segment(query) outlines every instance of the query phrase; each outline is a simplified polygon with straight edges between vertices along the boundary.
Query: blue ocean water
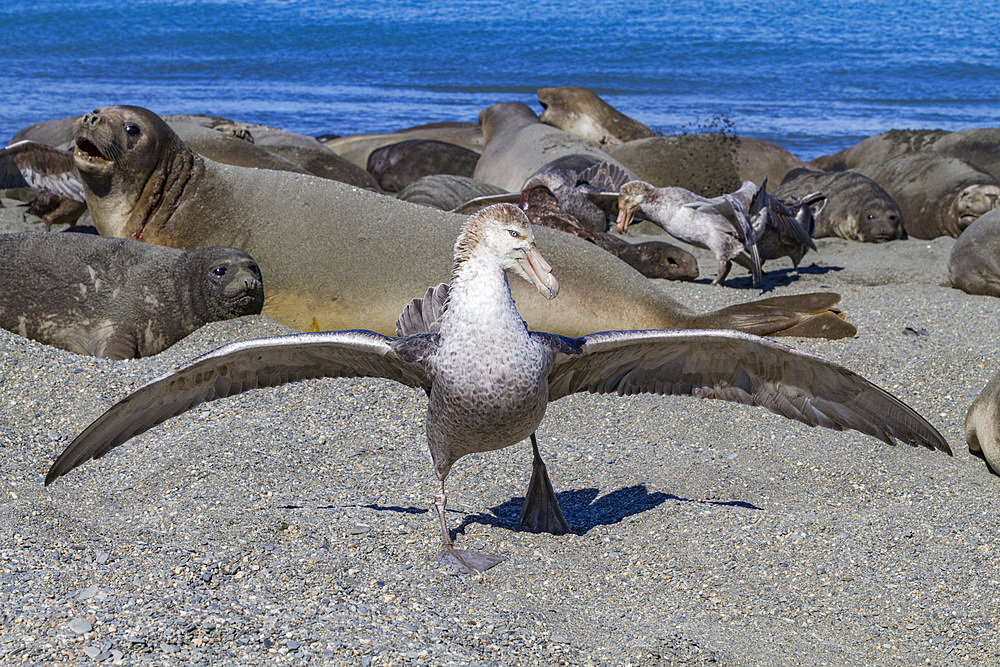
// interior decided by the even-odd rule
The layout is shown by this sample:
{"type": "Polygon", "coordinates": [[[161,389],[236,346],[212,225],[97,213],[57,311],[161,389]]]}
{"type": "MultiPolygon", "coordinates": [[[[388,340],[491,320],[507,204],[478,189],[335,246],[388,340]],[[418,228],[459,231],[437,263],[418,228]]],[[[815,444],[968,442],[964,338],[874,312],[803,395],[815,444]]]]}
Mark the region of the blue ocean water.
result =
{"type": "Polygon", "coordinates": [[[774,141],[805,159],[833,152],[873,134],[893,128],[961,128],[1000,126],[1000,45],[996,1],[972,6],[940,0],[792,0],[788,2],[625,0],[617,3],[574,0],[497,1],[416,0],[403,2],[337,0],[267,1],[106,0],[23,2],[0,4],[0,32],[7,54],[0,78],[0,141],[32,122],[71,115],[108,104],[137,104],[161,113],[209,113],[309,134],[383,132],[435,121],[476,121],[479,109],[499,101],[523,101],[540,113],[535,91],[544,86],[576,85],[591,88],[618,109],[664,134],[720,129],[774,141]]]}

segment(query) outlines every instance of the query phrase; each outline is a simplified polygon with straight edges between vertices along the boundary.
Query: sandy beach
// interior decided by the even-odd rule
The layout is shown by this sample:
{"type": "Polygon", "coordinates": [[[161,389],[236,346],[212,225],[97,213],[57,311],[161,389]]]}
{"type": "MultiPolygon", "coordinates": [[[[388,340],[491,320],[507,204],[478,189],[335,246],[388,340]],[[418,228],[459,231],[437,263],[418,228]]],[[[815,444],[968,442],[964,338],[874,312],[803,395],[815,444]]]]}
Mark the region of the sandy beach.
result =
{"type": "MultiPolygon", "coordinates": [[[[997,332],[1000,299],[967,295],[948,286],[946,265],[953,238],[872,245],[820,238],[797,278],[789,275],[786,262],[769,263],[764,296],[832,290],[859,336],[844,340],[782,339],[789,344],[837,361],[893,393],[926,417],[948,439],[955,456],[903,446],[893,448],[862,434],[806,427],[757,408],[686,398],[573,395],[551,405],[537,436],[573,534],[557,537],[518,531],[517,519],[530,471],[530,445],[461,459],[448,479],[450,520],[461,545],[507,555],[509,560],[478,577],[453,577],[430,562],[440,540],[433,514],[434,481],[423,432],[424,393],[382,380],[319,380],[259,391],[201,406],[148,432],[46,488],[41,483],[49,465],[75,435],[134,386],[225,342],[291,331],[262,316],[208,325],[158,356],[122,363],[79,356],[0,332],[0,663],[53,664],[92,660],[129,664],[512,664],[931,665],[1000,663],[1000,479],[967,452],[961,429],[971,399],[1000,366],[997,332]]],[[[717,265],[707,252],[697,251],[702,277],[695,283],[662,283],[677,299],[705,310],[757,298],[746,271],[735,269],[728,289],[708,285],[717,265]]]]}

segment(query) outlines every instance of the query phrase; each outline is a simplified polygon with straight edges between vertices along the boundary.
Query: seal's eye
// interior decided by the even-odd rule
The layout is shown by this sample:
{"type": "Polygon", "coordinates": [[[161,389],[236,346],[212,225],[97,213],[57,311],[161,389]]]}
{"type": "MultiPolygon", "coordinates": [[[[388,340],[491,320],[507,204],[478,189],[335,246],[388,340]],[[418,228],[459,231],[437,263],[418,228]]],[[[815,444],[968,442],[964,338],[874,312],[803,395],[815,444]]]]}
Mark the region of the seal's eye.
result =
{"type": "Polygon", "coordinates": [[[251,263],[248,268],[252,273],[258,276],[260,276],[260,271],[258,265],[254,263],[251,263]]]}
{"type": "Polygon", "coordinates": [[[140,127],[135,123],[129,122],[124,123],[124,131],[131,136],[138,136],[141,132],[140,127]]]}
{"type": "Polygon", "coordinates": [[[512,229],[507,230],[511,237],[515,238],[519,238],[521,236],[520,235],[517,231],[512,229]]]}
{"type": "Polygon", "coordinates": [[[213,269],[212,273],[216,276],[220,277],[224,276],[227,272],[227,267],[221,266],[213,269]]]}

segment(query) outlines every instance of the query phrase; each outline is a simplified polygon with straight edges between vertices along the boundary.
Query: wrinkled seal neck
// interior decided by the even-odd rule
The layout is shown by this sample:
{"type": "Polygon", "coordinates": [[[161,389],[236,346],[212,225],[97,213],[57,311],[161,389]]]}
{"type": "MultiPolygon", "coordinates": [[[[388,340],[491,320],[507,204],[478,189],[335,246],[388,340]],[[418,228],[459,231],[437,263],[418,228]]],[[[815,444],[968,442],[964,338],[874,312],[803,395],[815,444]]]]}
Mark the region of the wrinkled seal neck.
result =
{"type": "Polygon", "coordinates": [[[195,186],[204,172],[204,160],[184,145],[179,140],[163,152],[164,159],[146,182],[138,203],[129,218],[127,228],[134,239],[176,247],[185,247],[174,232],[171,219],[174,211],[179,207],[187,191],[195,186]]]}

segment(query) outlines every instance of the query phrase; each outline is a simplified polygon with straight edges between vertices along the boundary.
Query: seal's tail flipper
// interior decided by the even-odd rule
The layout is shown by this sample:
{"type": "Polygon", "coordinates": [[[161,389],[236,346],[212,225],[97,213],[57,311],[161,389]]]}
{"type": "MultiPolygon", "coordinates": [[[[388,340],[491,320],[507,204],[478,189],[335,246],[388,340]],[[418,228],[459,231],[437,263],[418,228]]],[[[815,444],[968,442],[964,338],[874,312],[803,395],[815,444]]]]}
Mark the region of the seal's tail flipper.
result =
{"type": "Polygon", "coordinates": [[[769,298],[732,306],[695,317],[692,323],[692,328],[731,328],[758,335],[811,337],[836,339],[855,336],[858,329],[844,319],[844,313],[833,307],[840,299],[840,295],[831,291],[769,298]]]}

